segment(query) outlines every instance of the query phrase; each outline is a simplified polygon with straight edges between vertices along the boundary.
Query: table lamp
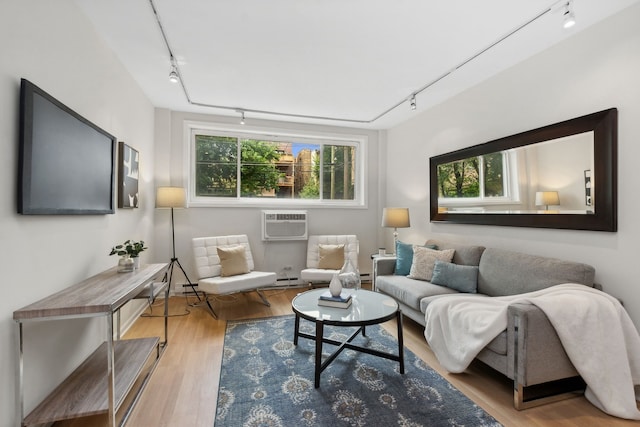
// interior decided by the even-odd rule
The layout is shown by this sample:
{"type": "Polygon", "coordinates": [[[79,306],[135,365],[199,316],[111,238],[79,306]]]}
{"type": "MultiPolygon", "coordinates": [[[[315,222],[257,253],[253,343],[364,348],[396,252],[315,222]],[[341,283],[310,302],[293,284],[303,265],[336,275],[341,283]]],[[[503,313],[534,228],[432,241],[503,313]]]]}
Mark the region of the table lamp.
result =
{"type": "Polygon", "coordinates": [[[394,228],[394,255],[397,242],[398,233],[397,230],[399,228],[406,228],[410,227],[410,223],[409,208],[383,208],[382,227],[390,228],[394,228]]]}
{"type": "Polygon", "coordinates": [[[548,205],[558,205],[560,204],[559,200],[559,196],[557,191],[542,191],[540,192],[536,192],[535,203],[536,206],[545,206],[545,210],[548,210],[548,205]]]}

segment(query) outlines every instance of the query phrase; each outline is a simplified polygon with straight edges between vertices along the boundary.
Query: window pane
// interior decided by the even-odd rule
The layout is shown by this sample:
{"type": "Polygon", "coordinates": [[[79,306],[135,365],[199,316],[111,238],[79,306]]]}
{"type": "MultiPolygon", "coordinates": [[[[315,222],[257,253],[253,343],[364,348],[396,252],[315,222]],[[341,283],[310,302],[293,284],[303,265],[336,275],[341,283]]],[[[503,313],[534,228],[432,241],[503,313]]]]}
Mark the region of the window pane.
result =
{"type": "Polygon", "coordinates": [[[292,152],[294,160],[294,198],[301,199],[320,199],[320,166],[319,162],[320,150],[320,145],[314,144],[292,143],[292,152]]]}
{"type": "Polygon", "coordinates": [[[323,148],[323,172],[322,191],[323,199],[328,200],[354,200],[355,196],[355,158],[356,152],[355,147],[350,146],[330,145],[325,145],[323,148]]]}
{"type": "Polygon", "coordinates": [[[241,197],[276,197],[280,178],[285,176],[285,172],[279,170],[277,163],[282,155],[282,153],[277,142],[251,139],[242,139],[241,144],[241,197]]]}
{"type": "Polygon", "coordinates": [[[243,140],[241,175],[242,197],[269,197],[293,199],[303,198],[308,199],[319,199],[319,175],[318,154],[320,150],[320,145],[299,143],[249,140],[243,140]]]}
{"type": "Polygon", "coordinates": [[[502,151],[484,156],[484,169],[485,191],[485,197],[501,197],[505,195],[504,187],[503,156],[502,151]]]}
{"type": "Polygon", "coordinates": [[[195,135],[196,162],[196,168],[195,172],[196,182],[196,196],[223,197],[236,197],[237,189],[237,139],[232,137],[225,137],[205,135],[195,135]]]}
{"type": "Polygon", "coordinates": [[[466,159],[437,166],[438,168],[439,196],[444,197],[453,198],[480,197],[479,174],[479,162],[477,157],[466,159]]]}

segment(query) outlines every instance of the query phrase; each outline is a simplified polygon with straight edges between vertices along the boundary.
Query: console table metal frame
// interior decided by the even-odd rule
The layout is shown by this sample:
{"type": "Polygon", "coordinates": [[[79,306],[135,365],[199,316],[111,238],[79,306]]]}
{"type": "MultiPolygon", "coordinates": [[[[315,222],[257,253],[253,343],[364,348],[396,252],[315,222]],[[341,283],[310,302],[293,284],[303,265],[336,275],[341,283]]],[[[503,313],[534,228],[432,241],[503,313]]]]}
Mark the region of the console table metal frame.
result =
{"type": "MultiPolygon", "coordinates": [[[[404,374],[404,352],[402,326],[402,313],[396,302],[396,311],[385,316],[368,319],[346,321],[329,319],[318,316],[308,315],[296,307],[292,300],[292,308],[295,314],[294,345],[297,346],[299,337],[315,340],[315,370],[314,387],[318,388],[320,384],[320,375],[339,354],[346,348],[380,357],[399,362],[400,374],[404,374]],[[366,326],[383,323],[394,318],[397,322],[398,355],[352,344],[350,343],[359,333],[366,337],[366,326]],[[344,327],[356,326],[359,328],[343,342],[323,337],[325,325],[344,327]],[[315,335],[299,332],[300,317],[315,323],[315,335]],[[323,342],[339,347],[322,363],[322,351],[323,342]]],[[[314,299],[327,289],[306,291],[314,294],[314,299]]],[[[337,308],[333,310],[351,310],[353,306],[346,309],[337,308]]],[[[364,290],[360,290],[356,292],[373,292],[364,290]]]]}
{"type": "Polygon", "coordinates": [[[116,427],[116,413],[127,397],[154,352],[156,356],[122,417],[120,425],[124,425],[131,411],[137,402],[168,343],[168,307],[169,287],[167,282],[154,283],[165,273],[168,263],[144,265],[130,273],[118,273],[116,266],[14,312],[12,317],[16,323],[17,346],[18,400],[17,404],[21,427],[104,413],[108,413],[108,427],[116,427]],[[25,418],[24,409],[24,393],[23,324],[28,322],[57,320],[90,317],[102,317],[106,318],[107,334],[106,341],[33,410],[25,418]],[[159,337],[120,340],[120,310],[129,300],[144,298],[151,301],[163,291],[165,296],[164,313],[164,341],[160,342],[159,337]],[[114,312],[117,317],[117,336],[114,340],[114,312]],[[64,408],[59,404],[64,399],[64,408]],[[108,385],[104,385],[105,375],[108,385]]]}

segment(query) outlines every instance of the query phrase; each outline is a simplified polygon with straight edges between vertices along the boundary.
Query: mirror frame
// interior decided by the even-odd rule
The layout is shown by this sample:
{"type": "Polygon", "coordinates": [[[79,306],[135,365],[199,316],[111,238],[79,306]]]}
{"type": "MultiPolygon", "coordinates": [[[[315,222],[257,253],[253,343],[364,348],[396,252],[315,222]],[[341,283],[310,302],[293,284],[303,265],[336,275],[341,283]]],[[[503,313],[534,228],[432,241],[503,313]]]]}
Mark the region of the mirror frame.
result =
{"type": "Polygon", "coordinates": [[[617,108],[609,109],[488,142],[430,158],[430,222],[547,228],[604,231],[616,232],[617,226],[617,108]],[[515,148],[590,131],[594,132],[595,214],[551,214],[463,213],[454,213],[438,212],[438,194],[437,171],[438,165],[476,156],[515,148]]]}

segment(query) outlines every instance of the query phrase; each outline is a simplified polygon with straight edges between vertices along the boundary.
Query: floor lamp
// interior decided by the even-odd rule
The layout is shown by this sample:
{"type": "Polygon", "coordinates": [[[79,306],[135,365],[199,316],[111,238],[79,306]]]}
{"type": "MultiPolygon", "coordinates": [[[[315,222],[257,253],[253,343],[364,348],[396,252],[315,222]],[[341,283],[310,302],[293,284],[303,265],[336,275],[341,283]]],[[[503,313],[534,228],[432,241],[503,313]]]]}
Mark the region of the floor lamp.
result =
{"type": "Polygon", "coordinates": [[[171,284],[174,267],[177,265],[183,274],[188,283],[183,286],[190,286],[200,302],[201,299],[193,284],[182,266],[176,255],[175,246],[174,210],[174,208],[186,208],[185,197],[185,190],[181,187],[158,187],[156,195],[156,208],[171,208],[171,214],[172,248],[172,257],[169,266],[165,275],[165,280],[168,276],[169,287],[171,284]]]}
{"type": "Polygon", "coordinates": [[[394,228],[394,255],[396,252],[396,248],[397,244],[398,236],[397,228],[406,228],[410,226],[409,208],[384,208],[383,210],[382,223],[382,227],[394,228]]]}

